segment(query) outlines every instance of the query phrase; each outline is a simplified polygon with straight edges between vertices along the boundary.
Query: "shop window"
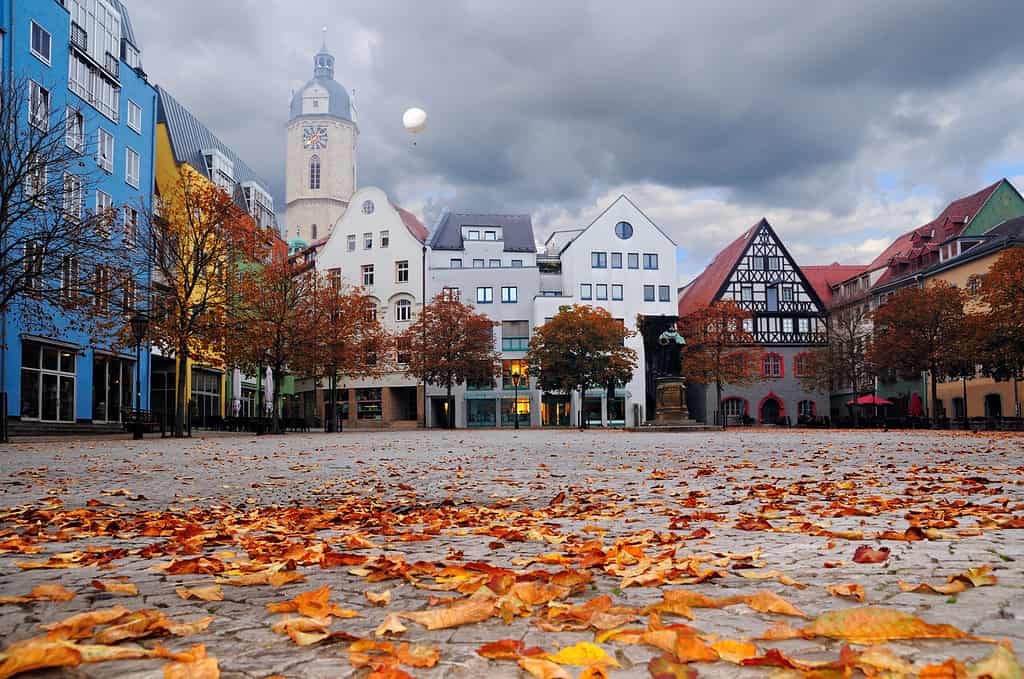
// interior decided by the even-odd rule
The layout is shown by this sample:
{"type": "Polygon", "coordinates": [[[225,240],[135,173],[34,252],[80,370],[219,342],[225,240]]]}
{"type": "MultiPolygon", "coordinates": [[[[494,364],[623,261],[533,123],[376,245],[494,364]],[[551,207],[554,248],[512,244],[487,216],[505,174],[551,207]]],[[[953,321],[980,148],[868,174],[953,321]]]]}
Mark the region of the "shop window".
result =
{"type": "Polygon", "coordinates": [[[357,413],[358,420],[382,420],[382,388],[356,389],[357,413]]]}
{"type": "Polygon", "coordinates": [[[561,395],[544,395],[542,399],[541,408],[541,422],[542,426],[553,427],[558,427],[571,426],[571,414],[570,397],[561,395]]]}
{"type": "Polygon", "coordinates": [[[496,400],[489,398],[466,399],[467,427],[492,427],[496,426],[496,400]]]}
{"type": "Polygon", "coordinates": [[[816,415],[816,405],[814,401],[810,400],[803,400],[798,403],[798,417],[802,419],[813,419],[816,415]]]}
{"type": "Polygon", "coordinates": [[[522,397],[517,399],[513,399],[505,398],[501,399],[501,426],[515,426],[516,419],[518,419],[520,427],[528,427],[530,423],[530,398],[522,397]]]}
{"type": "Polygon", "coordinates": [[[29,341],[23,341],[22,348],[21,390],[21,418],[26,419],[48,421],[75,422],[76,353],[72,349],[29,341]]]}

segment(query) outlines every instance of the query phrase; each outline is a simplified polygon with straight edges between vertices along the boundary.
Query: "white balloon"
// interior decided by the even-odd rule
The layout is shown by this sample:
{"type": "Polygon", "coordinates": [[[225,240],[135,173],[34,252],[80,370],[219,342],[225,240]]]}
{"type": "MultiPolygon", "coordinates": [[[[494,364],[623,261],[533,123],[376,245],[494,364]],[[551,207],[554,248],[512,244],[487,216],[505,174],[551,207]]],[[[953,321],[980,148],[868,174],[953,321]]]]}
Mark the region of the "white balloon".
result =
{"type": "Polygon", "coordinates": [[[413,108],[408,109],[404,112],[402,121],[406,130],[413,134],[417,134],[423,131],[426,127],[427,119],[427,115],[425,111],[419,108],[413,108]]]}

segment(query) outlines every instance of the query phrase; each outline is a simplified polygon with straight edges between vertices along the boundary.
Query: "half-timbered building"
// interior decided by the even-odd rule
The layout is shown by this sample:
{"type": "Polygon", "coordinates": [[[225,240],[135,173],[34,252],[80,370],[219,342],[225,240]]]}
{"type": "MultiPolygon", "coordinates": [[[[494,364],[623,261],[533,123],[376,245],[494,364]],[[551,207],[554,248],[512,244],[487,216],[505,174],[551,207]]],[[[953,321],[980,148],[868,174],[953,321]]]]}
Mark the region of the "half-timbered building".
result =
{"type": "MultiPolygon", "coordinates": [[[[808,353],[827,344],[826,306],[767,220],[762,219],[719,253],[701,275],[679,292],[679,316],[684,317],[720,300],[732,300],[751,313],[747,328],[763,351],[758,364],[761,378],[752,385],[723,385],[721,410],[733,421],[745,420],[762,424],[784,424],[828,414],[828,393],[805,388],[801,381],[808,353]]],[[[692,384],[688,388],[688,404],[692,416],[707,423],[715,420],[715,388],[692,384]]]]}

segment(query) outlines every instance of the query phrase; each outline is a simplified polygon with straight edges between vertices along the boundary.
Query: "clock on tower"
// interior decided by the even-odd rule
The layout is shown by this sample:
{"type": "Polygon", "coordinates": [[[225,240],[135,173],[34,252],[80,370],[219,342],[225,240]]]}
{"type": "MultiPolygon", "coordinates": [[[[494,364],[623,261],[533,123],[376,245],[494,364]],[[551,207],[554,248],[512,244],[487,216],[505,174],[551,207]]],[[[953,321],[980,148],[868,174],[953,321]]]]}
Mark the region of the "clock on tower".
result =
{"type": "Polygon", "coordinates": [[[326,127],[322,126],[308,126],[303,128],[303,148],[317,150],[326,149],[328,145],[328,132],[326,127]]]}

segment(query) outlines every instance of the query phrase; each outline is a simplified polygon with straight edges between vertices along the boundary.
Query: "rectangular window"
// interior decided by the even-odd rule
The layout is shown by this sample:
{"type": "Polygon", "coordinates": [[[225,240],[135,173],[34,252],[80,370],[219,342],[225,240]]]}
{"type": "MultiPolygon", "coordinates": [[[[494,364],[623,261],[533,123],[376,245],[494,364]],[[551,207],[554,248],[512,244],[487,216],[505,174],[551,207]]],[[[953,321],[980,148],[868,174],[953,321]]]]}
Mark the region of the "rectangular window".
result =
{"type": "MultiPolygon", "coordinates": [[[[83,100],[95,107],[105,116],[116,123],[119,119],[120,87],[100,68],[90,63],[83,57],[72,50],[69,60],[68,88],[83,100]]],[[[97,59],[102,62],[105,58],[101,55],[97,59]]],[[[75,34],[73,29],[72,33],[73,39],[75,34]]]]}
{"type": "Polygon", "coordinates": [[[499,259],[490,259],[488,263],[488,267],[491,268],[500,268],[501,264],[501,260],[499,259]]]}
{"type": "Polygon", "coordinates": [[[450,261],[450,268],[463,268],[463,262],[461,258],[451,258],[450,261]]]}
{"type": "Polygon", "coordinates": [[[479,304],[493,303],[493,287],[477,287],[477,294],[476,296],[478,305],[479,304]]]}
{"type": "Polygon", "coordinates": [[[644,263],[643,268],[646,270],[658,270],[658,254],[645,253],[643,256],[643,261],[644,263]]]}
{"type": "Polygon", "coordinates": [[[133,208],[126,206],[123,211],[124,227],[124,242],[125,246],[130,248],[135,246],[138,232],[138,211],[133,208]]]}
{"type": "Polygon", "coordinates": [[[480,234],[478,230],[469,230],[467,234],[467,240],[480,240],[480,234]]]}
{"type": "Polygon", "coordinates": [[[776,271],[782,269],[781,258],[779,257],[768,257],[767,262],[767,266],[768,270],[776,271]]]}
{"type": "Polygon", "coordinates": [[[33,21],[31,23],[31,44],[30,48],[32,53],[48,65],[51,63],[51,34],[33,21]]]}
{"type": "Polygon", "coordinates": [[[794,325],[792,318],[782,318],[782,331],[785,333],[792,333],[794,325]]]}
{"type": "Polygon", "coordinates": [[[580,300],[592,300],[592,284],[580,284],[580,300]]]}
{"type": "Polygon", "coordinates": [[[608,300],[608,286],[605,284],[596,284],[596,296],[595,294],[597,300],[608,300]]]}
{"type": "Polygon", "coordinates": [[[36,290],[40,289],[42,285],[42,276],[44,260],[44,247],[42,243],[35,241],[30,241],[25,244],[24,253],[26,288],[36,290]]]}
{"type": "Polygon", "coordinates": [[[442,298],[446,300],[454,301],[458,301],[460,298],[460,289],[453,287],[444,287],[442,290],[442,298]]]}
{"type": "Polygon", "coordinates": [[[109,238],[111,233],[110,227],[114,217],[112,213],[113,205],[112,197],[107,193],[98,189],[96,192],[96,199],[95,214],[97,218],[97,231],[105,238],[109,238]]]}
{"type": "Polygon", "coordinates": [[[128,103],[128,118],[127,123],[130,128],[136,132],[141,133],[142,129],[142,110],[140,106],[129,98],[128,103]]]}
{"type": "Polygon", "coordinates": [[[47,175],[47,167],[45,163],[38,163],[27,170],[25,181],[25,186],[24,190],[27,197],[40,203],[45,202],[48,176],[47,175]]]}
{"type": "Polygon", "coordinates": [[[485,263],[485,259],[473,259],[473,268],[483,268],[485,263]]]}
{"type": "Polygon", "coordinates": [[[797,326],[800,333],[808,333],[810,330],[810,324],[809,319],[805,318],[799,318],[797,326]]]}
{"type": "Polygon", "coordinates": [[[96,159],[99,166],[105,171],[109,173],[113,173],[114,167],[114,139],[113,135],[101,128],[98,131],[97,155],[96,159]]]}
{"type": "Polygon", "coordinates": [[[623,300],[623,285],[619,284],[613,284],[611,287],[612,296],[612,300],[619,301],[623,300]]]}
{"type": "Polygon", "coordinates": [[[368,250],[372,249],[373,245],[373,238],[372,233],[364,233],[363,236],[364,246],[364,250],[368,250]]]}
{"type": "Polygon", "coordinates": [[[76,255],[71,254],[62,257],[61,266],[61,280],[60,295],[62,299],[68,301],[77,297],[79,281],[79,261],[76,255]]]}
{"type": "Polygon", "coordinates": [[[616,269],[622,269],[622,252],[612,252],[611,255],[611,268],[616,269]]]}
{"type": "Polygon", "coordinates": [[[644,285],[644,301],[649,302],[655,301],[655,285],[644,285]]]}
{"type": "Polygon", "coordinates": [[[660,285],[658,291],[659,301],[663,302],[667,302],[671,301],[671,291],[670,286],[666,285],[660,285]]]}
{"type": "Polygon", "coordinates": [[[492,230],[488,230],[484,232],[484,240],[489,241],[496,241],[496,232],[492,230]]]}
{"type": "Polygon", "coordinates": [[[66,348],[23,341],[22,346],[21,390],[21,418],[31,420],[43,420],[73,422],[75,410],[75,352],[66,348]]]}
{"type": "Polygon", "coordinates": [[[126,148],[126,155],[125,182],[135,188],[139,188],[140,182],[140,157],[138,153],[130,148],[126,148]]]}
{"type": "Polygon", "coordinates": [[[518,303],[518,291],[516,286],[505,286],[501,288],[502,302],[505,303],[518,303]]]}
{"type": "Polygon", "coordinates": [[[64,173],[64,210],[67,215],[75,219],[81,219],[84,207],[82,181],[81,177],[68,173],[64,173]]]}
{"type": "Polygon", "coordinates": [[[740,297],[741,301],[753,301],[753,285],[742,285],[741,288],[741,295],[740,297]]]}
{"type": "Polygon", "coordinates": [[[396,264],[396,283],[407,283],[409,280],[409,261],[398,261],[396,264]]]}
{"type": "Polygon", "coordinates": [[[66,122],[65,141],[67,146],[79,153],[83,153],[85,144],[84,131],[84,117],[81,112],[70,107],[66,107],[66,122]]]}
{"type": "Polygon", "coordinates": [[[521,359],[506,359],[502,361],[502,388],[508,390],[514,389],[516,386],[513,381],[513,377],[517,378],[519,389],[524,389],[529,387],[528,368],[526,361],[521,359]]]}
{"type": "Polygon", "coordinates": [[[327,280],[329,287],[335,290],[340,290],[342,286],[342,272],[340,268],[330,268],[327,273],[327,280]]]}
{"type": "Polygon", "coordinates": [[[104,267],[100,266],[95,269],[94,280],[94,288],[95,304],[98,310],[104,311],[108,308],[110,287],[109,282],[109,271],[104,267]]]}
{"type": "Polygon", "coordinates": [[[380,247],[385,248],[389,247],[389,230],[382,230],[380,233],[380,247]]]}
{"type": "Polygon", "coordinates": [[[628,253],[628,269],[639,269],[639,253],[628,253]]]}
{"type": "Polygon", "coordinates": [[[34,81],[30,81],[30,85],[29,120],[31,125],[43,131],[48,130],[50,110],[50,92],[34,81]]]}
{"type": "Polygon", "coordinates": [[[751,266],[753,270],[765,270],[765,256],[753,256],[751,259],[751,266]]]}
{"type": "Polygon", "coordinates": [[[523,266],[523,260],[519,259],[512,259],[511,262],[511,267],[514,268],[522,268],[523,266]]]}
{"type": "Polygon", "coordinates": [[[371,265],[363,265],[361,268],[363,286],[374,286],[374,265],[370,264],[371,265]]]}
{"type": "Polygon", "coordinates": [[[607,268],[607,253],[603,252],[592,252],[592,268],[607,268]]]}
{"type": "Polygon", "coordinates": [[[502,321],[502,351],[523,351],[528,350],[530,329],[529,322],[524,320],[519,321],[502,321]]]}
{"type": "Polygon", "coordinates": [[[794,297],[794,293],[792,285],[782,285],[781,288],[781,299],[784,301],[793,301],[794,297]]]}
{"type": "Polygon", "coordinates": [[[356,235],[351,234],[347,236],[347,250],[351,252],[356,250],[356,235]]]}

